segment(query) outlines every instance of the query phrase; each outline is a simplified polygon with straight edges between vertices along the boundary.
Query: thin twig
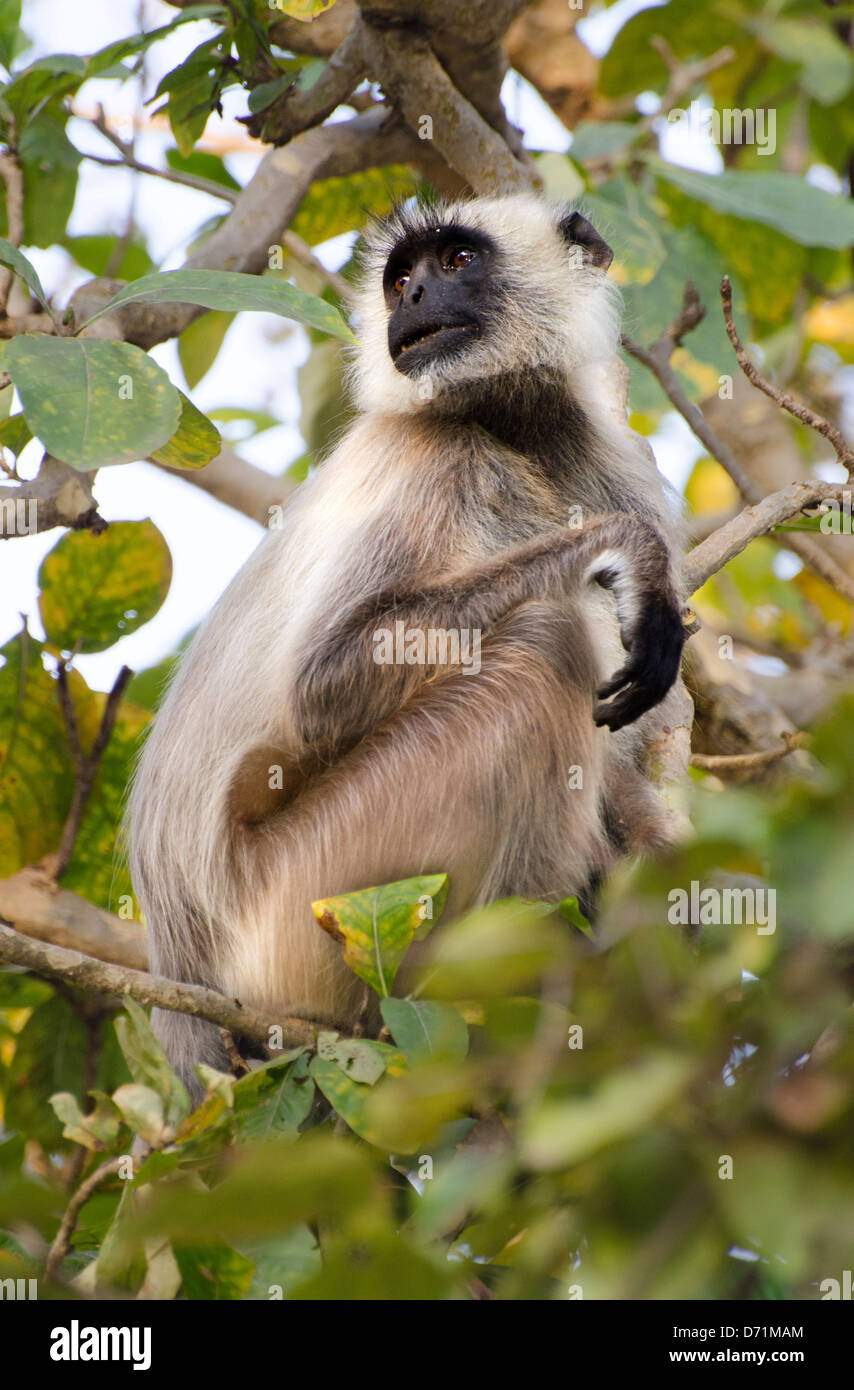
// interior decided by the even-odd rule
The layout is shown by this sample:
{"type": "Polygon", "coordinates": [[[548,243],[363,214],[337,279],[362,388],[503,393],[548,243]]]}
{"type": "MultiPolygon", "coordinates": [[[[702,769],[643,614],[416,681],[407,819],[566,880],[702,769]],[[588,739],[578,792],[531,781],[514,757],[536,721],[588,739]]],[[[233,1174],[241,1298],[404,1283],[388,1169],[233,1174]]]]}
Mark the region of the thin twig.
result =
{"type": "Polygon", "coordinates": [[[761,374],[746,352],[734,323],[732,309],[732,288],[729,276],[724,276],[719,286],[726,329],[741,369],[751,384],[768,396],[781,408],[828,439],[835,451],[839,460],[850,474],[854,465],[854,452],[849,447],[840,430],[830,422],[785,392],[771,385],[761,374]]]}
{"type": "Polygon", "coordinates": [[[782,735],[782,743],[778,746],[745,754],[731,755],[705,755],[696,753],[691,756],[691,765],[709,771],[742,771],[761,767],[783,758],[795,751],[809,746],[809,735],[801,730],[782,735]]]}
{"type": "Polygon", "coordinates": [[[62,659],[57,667],[59,699],[74,764],[75,782],[71,806],[66,820],[58,850],[43,861],[46,868],[57,882],[69,866],[84,810],[96,776],[100,762],[112,732],[122,695],[133,673],[127,666],[122,667],[109,694],[99,726],[89,753],[85,754],[81,745],[76,714],[68,685],[68,665],[62,659]]]}
{"type": "MultiPolygon", "coordinates": [[[[11,147],[0,156],[0,174],[6,186],[5,200],[6,204],[7,240],[16,248],[20,246],[24,235],[23,202],[24,197],[23,176],[16,154],[11,147]]],[[[0,271],[0,314],[5,315],[15,273],[9,268],[3,267],[0,271]]]]}
{"type": "Polygon", "coordinates": [[[118,1156],[105,1161],[86,1178],[72,1196],[63,1215],[59,1229],[49,1252],[45,1268],[45,1277],[48,1282],[56,1280],[59,1269],[70,1248],[71,1240],[79,1214],[85,1204],[106,1178],[116,1173],[120,1165],[124,1160],[124,1156],[118,1156]]]}
{"type": "Polygon", "coordinates": [[[234,204],[240,192],[215,181],[186,172],[169,169],[160,169],[146,164],[131,156],[125,156],[119,159],[87,153],[83,157],[106,167],[124,167],[135,172],[160,178],[166,181],[191,188],[234,204]]]}
{"type": "MultiPolygon", "coordinates": [[[[743,470],[732,452],[717,435],[699,409],[687,396],[670,364],[670,357],[673,349],[692,325],[691,320],[696,314],[696,309],[691,307],[696,292],[688,281],[681,311],[650,348],[644,348],[624,334],[621,339],[623,348],[646,366],[657,378],[665,394],[712,457],[718,461],[732,479],[745,500],[753,506],[763,502],[763,492],[743,470]]],[[[786,535],[785,547],[795,553],[849,602],[854,603],[854,583],[844,570],[818,545],[806,536],[786,535]]],[[[739,544],[732,553],[736,554],[745,547],[739,544]]],[[[753,534],[764,534],[769,527],[753,534]]],[[[770,525],[779,524],[780,517],[770,525]]]]}
{"type": "MultiPolygon", "coordinates": [[[[656,123],[663,114],[677,107],[684,96],[698,83],[733,60],[737,53],[731,45],[723,47],[705,59],[693,64],[683,64],[675,56],[662,36],[654,35],[649,42],[662,57],[670,73],[670,81],[660,100],[657,110],[644,116],[636,123],[637,139],[651,136],[656,123]]],[[[610,171],[624,155],[623,149],[595,157],[585,162],[585,170],[598,173],[610,171]]],[[[624,115],[634,115],[636,110],[635,100],[633,95],[624,115]]]]}

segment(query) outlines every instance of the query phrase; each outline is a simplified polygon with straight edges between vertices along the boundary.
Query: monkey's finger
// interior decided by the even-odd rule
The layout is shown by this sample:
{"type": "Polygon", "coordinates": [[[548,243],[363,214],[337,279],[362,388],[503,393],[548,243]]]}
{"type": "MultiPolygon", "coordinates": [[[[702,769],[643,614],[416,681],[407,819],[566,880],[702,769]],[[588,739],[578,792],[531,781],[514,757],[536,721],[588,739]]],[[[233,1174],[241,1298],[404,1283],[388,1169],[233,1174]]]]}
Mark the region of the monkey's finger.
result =
{"type": "Polygon", "coordinates": [[[637,673],[633,666],[627,664],[618,670],[610,679],[599,686],[596,692],[598,700],[605,700],[617,694],[631,683],[636,677],[637,673]]]}

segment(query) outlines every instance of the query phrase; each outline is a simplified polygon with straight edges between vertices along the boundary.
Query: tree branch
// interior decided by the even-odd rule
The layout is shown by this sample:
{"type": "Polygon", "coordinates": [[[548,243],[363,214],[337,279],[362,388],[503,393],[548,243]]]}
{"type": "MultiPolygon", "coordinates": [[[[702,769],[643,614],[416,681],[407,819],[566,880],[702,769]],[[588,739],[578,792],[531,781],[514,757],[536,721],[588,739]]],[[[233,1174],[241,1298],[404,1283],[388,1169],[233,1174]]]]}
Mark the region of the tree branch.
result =
{"type": "Polygon", "coordinates": [[[58,695],[75,768],[75,783],[72,801],[58,850],[41,861],[45,870],[58,880],[69,866],[84,810],[93,786],[100,762],[112,732],[122,695],[133,673],[126,665],[121,667],[108,697],[98,729],[89,752],[85,753],[81,745],[76,715],[68,686],[66,661],[62,658],[58,665],[58,695]]]}
{"type": "Polygon", "coordinates": [[[765,766],[783,758],[797,750],[807,748],[810,742],[809,735],[801,730],[782,734],[782,743],[778,746],[745,754],[731,755],[705,755],[697,753],[692,755],[691,765],[710,771],[746,771],[765,766]]]}
{"type": "Polygon", "coordinates": [[[838,428],[787,393],[771,385],[761,374],[746,352],[734,323],[732,308],[732,288],[729,276],[724,276],[721,282],[720,291],[726,329],[742,371],[753,386],[762,391],[780,407],[825,437],[832,445],[840,462],[846,469],[849,475],[854,467],[854,452],[848,446],[844,437],[838,428]]]}
{"type": "MultiPolygon", "coordinates": [[[[712,457],[718,461],[735,483],[745,500],[754,505],[763,501],[762,492],[742,469],[732,452],[716,434],[698,408],[687,396],[670,364],[670,356],[684,334],[699,322],[697,293],[692,283],[687,283],[681,312],[650,348],[643,348],[624,333],[621,339],[623,348],[641,362],[656,376],[665,394],[712,457]]],[[[854,583],[840,566],[807,536],[786,536],[785,544],[849,602],[854,603],[854,583]]],[[[771,527],[756,533],[761,535],[771,527]]]]}
{"type": "MultiPolygon", "coordinates": [[[[850,489],[841,484],[803,481],[794,483],[746,508],[691,550],[683,560],[682,573],[689,593],[693,593],[713,574],[719,571],[736,555],[742,552],[753,539],[766,534],[775,527],[822,502],[835,501],[844,506],[850,498],[850,489]]],[[[786,536],[785,541],[787,548],[794,537],[786,536]]]]}
{"type": "MultiPolygon", "coordinates": [[[[15,248],[20,247],[24,232],[23,207],[24,192],[22,172],[14,151],[10,148],[0,156],[0,174],[6,186],[6,205],[7,239],[15,248]]],[[[10,269],[3,266],[0,270],[0,315],[6,316],[6,309],[14,278],[14,272],[10,269]]]]}
{"type": "Polygon", "coordinates": [[[73,951],[27,938],[9,927],[0,924],[0,961],[21,966],[44,978],[67,981],[89,991],[120,996],[128,995],[142,1005],[151,1005],[201,1018],[262,1045],[268,1044],[272,1027],[280,1029],[285,1047],[314,1045],[318,1024],[292,1017],[267,1017],[259,1011],[204,987],[175,981],[140,971],[102,962],[73,951]]]}
{"type": "Polygon", "coordinates": [[[283,145],[299,133],[322,122],[347,99],[364,78],[366,67],[363,43],[364,26],[358,14],[346,37],[330,58],[324,69],[310,88],[301,90],[295,85],[262,110],[238,119],[254,137],[278,146],[283,145]]]}
{"type": "Polygon", "coordinates": [[[21,934],[111,963],[142,971],[147,971],[148,959],[145,929],[136,922],[123,920],[70,891],[62,888],[39,866],[27,866],[7,879],[0,880],[0,918],[21,934]]]}
{"type": "Polygon", "coordinates": [[[41,533],[60,526],[76,529],[88,529],[97,535],[106,529],[107,523],[99,514],[92,491],[93,479],[91,474],[78,471],[45,453],[36,477],[16,485],[0,487],[0,539],[9,539],[17,535],[41,533]]]}
{"type": "Polygon", "coordinates": [[[97,1167],[80,1185],[70,1199],[63,1215],[59,1229],[49,1252],[45,1268],[45,1279],[51,1283],[57,1279],[59,1269],[70,1248],[72,1235],[80,1212],[85,1204],[105,1179],[118,1171],[119,1166],[123,1160],[122,1155],[107,1160],[97,1167]]]}
{"type": "Polygon", "coordinates": [[[150,464],[200,490],[265,526],[269,524],[272,508],[282,505],[295,491],[296,485],[283,477],[270,474],[243,459],[228,446],[223,446],[217,456],[201,469],[195,470],[175,469],[148,459],[150,464]]]}
{"type": "Polygon", "coordinates": [[[502,193],[529,191],[534,181],[531,169],[514,157],[506,141],[454,85],[425,38],[416,33],[379,29],[366,22],[364,45],[371,73],[398,108],[412,131],[421,136],[421,123],[428,117],[432,123],[431,139],[444,160],[477,192],[502,193]]]}

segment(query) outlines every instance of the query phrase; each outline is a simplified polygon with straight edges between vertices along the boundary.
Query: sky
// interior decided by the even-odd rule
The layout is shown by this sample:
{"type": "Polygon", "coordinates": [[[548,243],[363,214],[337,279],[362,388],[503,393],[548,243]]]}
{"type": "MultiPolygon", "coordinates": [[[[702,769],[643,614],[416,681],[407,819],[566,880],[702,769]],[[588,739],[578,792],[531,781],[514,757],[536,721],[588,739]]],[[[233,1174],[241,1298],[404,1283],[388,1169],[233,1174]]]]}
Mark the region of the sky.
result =
{"type": "MultiPolygon", "coordinates": [[[[79,657],[75,665],[93,688],[108,689],[123,663],[138,672],[164,658],[203,617],[261,539],[261,527],[193,487],[144,463],[101,469],[94,484],[100,512],[108,520],[151,518],[163,533],[173,556],[173,580],[165,603],[153,620],[103,653],[79,657]]],[[[303,330],[274,316],[244,313],[234,321],[215,365],[191,395],[202,411],[231,406],[270,410],[284,424],[238,447],[243,457],[274,474],[302,453],[295,374],[308,352],[303,330]]],[[[155,263],[165,269],[180,267],[194,233],[212,213],[226,209],[206,195],[146,176],[106,168],[84,160],[69,232],[74,235],[123,229],[131,197],[155,263]]],[[[18,63],[56,52],[89,53],[136,30],[141,0],[26,0],[24,23],[33,46],[18,63]]],[[[0,646],[19,630],[23,611],[35,637],[43,637],[36,603],[38,566],[63,533],[57,530],[36,536],[16,538],[0,545],[0,646]]],[[[109,155],[116,153],[86,118],[102,102],[111,121],[128,124],[139,102],[138,84],[102,81],[86,84],[73,103],[82,116],[69,123],[69,136],[79,150],[109,155]]],[[[504,97],[512,119],[523,128],[529,147],[565,151],[572,137],[531,88],[515,74],[508,74],[504,97]]],[[[702,450],[684,422],[671,413],[652,440],[661,470],[680,488],[702,450]]],[[[606,51],[619,27],[634,13],[649,6],[649,0],[621,0],[609,7],[597,6],[577,27],[582,40],[598,55],[606,51]]],[[[42,251],[26,248],[49,295],[62,305],[87,277],[61,249],[42,251]]],[[[149,50],[143,90],[147,100],[161,77],[211,30],[200,23],[184,27],[149,50]]],[[[712,171],[721,166],[713,143],[679,125],[662,130],[662,148],[669,159],[712,171]]],[[[205,134],[209,141],[235,133],[234,116],[245,111],[245,94],[237,90],[226,94],[224,117],[212,116],[205,134]]],[[[137,158],[156,167],[165,165],[164,151],[171,143],[168,131],[144,130],[138,136],[137,158]]],[[[226,164],[239,183],[246,183],[261,155],[251,152],[226,154],[226,164]]],[[[185,390],[175,343],[166,343],[151,354],[185,390]]],[[[174,19],[176,11],[157,0],[143,0],[146,29],[174,19]]],[[[338,238],[317,252],[331,269],[346,260],[350,238],[338,238]]],[[[33,477],[42,450],[35,441],[21,457],[20,472],[33,477]]]]}

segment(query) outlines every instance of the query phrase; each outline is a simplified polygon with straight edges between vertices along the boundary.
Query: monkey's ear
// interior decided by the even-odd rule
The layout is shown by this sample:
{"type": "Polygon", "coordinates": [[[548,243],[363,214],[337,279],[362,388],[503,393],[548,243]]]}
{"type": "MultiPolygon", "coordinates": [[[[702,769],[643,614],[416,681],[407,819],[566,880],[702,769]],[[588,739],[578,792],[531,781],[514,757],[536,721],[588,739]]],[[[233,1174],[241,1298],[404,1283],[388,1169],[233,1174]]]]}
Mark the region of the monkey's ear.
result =
{"type": "Polygon", "coordinates": [[[592,264],[604,270],[608,269],[614,257],[613,251],[588,220],[576,211],[561,219],[558,225],[561,233],[569,244],[577,244],[583,246],[592,264]]]}

